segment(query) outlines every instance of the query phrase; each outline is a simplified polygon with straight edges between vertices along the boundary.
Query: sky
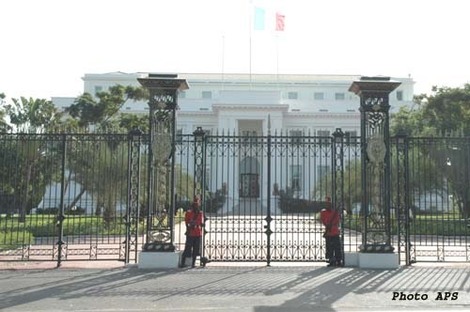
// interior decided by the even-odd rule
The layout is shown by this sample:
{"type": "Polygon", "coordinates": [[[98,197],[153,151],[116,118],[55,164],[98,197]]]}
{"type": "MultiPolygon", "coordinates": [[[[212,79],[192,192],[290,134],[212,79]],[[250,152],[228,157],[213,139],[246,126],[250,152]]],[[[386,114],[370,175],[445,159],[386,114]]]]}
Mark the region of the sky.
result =
{"type": "Polygon", "coordinates": [[[470,1],[462,0],[212,0],[1,0],[0,6],[0,92],[11,98],[27,97],[49,99],[53,97],[74,97],[83,93],[83,76],[88,73],[128,72],[201,73],[241,73],[379,75],[395,77],[412,77],[415,81],[415,94],[430,93],[432,86],[460,87],[470,82],[470,17],[470,1]],[[274,31],[275,15],[276,11],[285,16],[285,31],[274,31]],[[255,7],[265,12],[264,28],[255,29],[255,7]]]}

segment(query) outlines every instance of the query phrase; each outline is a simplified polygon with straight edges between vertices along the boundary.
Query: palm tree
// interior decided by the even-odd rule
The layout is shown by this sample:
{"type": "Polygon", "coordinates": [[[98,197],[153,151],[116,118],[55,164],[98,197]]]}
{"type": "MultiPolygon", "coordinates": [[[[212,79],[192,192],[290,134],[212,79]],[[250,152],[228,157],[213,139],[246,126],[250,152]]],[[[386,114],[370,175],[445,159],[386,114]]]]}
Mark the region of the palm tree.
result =
{"type": "MultiPolygon", "coordinates": [[[[18,147],[16,150],[17,155],[15,159],[20,160],[16,165],[20,173],[19,177],[11,181],[19,204],[20,221],[24,221],[28,209],[28,205],[32,205],[31,200],[31,193],[33,189],[41,189],[45,184],[45,179],[50,179],[52,175],[41,173],[40,169],[48,162],[53,160],[55,153],[50,153],[51,149],[41,138],[34,136],[38,132],[43,132],[57,124],[60,123],[60,114],[57,110],[52,102],[44,99],[37,99],[20,97],[20,99],[12,99],[13,104],[8,104],[4,106],[3,114],[8,116],[16,131],[27,133],[18,134],[18,147]]],[[[2,102],[5,95],[2,94],[2,102]]]]}

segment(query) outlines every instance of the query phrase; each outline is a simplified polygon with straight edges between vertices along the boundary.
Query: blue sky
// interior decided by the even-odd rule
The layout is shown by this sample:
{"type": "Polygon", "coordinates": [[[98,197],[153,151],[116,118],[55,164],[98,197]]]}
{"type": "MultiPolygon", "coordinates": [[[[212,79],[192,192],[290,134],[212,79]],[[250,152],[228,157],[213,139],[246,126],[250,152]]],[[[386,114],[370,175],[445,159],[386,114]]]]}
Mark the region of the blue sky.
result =
{"type": "Polygon", "coordinates": [[[415,91],[419,93],[429,93],[432,85],[457,87],[470,81],[470,44],[468,40],[470,1],[462,0],[414,0],[250,0],[67,0],[1,0],[0,5],[0,91],[11,97],[22,96],[44,98],[55,96],[78,96],[83,90],[82,78],[85,73],[126,72],[171,72],[280,73],[379,75],[414,78],[416,82],[415,91]],[[266,27],[261,31],[253,30],[254,7],[261,7],[265,12],[266,27]],[[285,29],[282,33],[273,31],[275,11],[285,15],[285,29]]]}

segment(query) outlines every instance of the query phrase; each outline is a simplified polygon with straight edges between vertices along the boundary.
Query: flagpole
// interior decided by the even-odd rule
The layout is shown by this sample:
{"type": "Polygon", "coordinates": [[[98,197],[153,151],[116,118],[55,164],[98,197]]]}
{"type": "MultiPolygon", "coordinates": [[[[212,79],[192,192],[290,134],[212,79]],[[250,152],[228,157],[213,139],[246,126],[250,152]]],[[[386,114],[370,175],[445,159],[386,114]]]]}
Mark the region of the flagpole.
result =
{"type": "Polygon", "coordinates": [[[284,31],[284,18],[286,17],[278,12],[276,12],[276,30],[275,28],[276,34],[276,78],[279,89],[279,33],[280,31],[284,31]]]}
{"type": "Polygon", "coordinates": [[[225,81],[225,36],[223,33],[222,38],[222,50],[221,65],[222,83],[222,89],[224,89],[225,81]]]}
{"type": "Polygon", "coordinates": [[[279,36],[277,32],[275,37],[276,39],[276,78],[278,89],[280,89],[279,84],[279,41],[278,43],[279,36]]]}
{"type": "Polygon", "coordinates": [[[249,47],[249,73],[250,89],[252,88],[252,43],[251,28],[250,30],[249,47]]]}
{"type": "Polygon", "coordinates": [[[250,0],[250,4],[249,8],[250,12],[249,17],[249,62],[249,81],[250,91],[252,87],[252,29],[254,26],[254,16],[253,18],[254,10],[253,2],[254,1],[250,0]]]}

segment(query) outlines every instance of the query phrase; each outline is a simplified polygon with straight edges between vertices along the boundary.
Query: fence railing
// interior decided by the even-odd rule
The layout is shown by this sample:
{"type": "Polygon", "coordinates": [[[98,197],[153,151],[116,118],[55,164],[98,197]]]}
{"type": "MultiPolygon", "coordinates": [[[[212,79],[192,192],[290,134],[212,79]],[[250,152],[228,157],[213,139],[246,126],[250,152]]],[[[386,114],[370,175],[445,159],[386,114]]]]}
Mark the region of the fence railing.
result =
{"type": "MultiPolygon", "coordinates": [[[[145,241],[147,225],[154,216],[147,206],[147,139],[144,135],[139,142],[139,218],[129,218],[129,160],[136,155],[130,148],[136,144],[128,134],[0,134],[0,261],[30,260],[53,261],[82,260],[107,260],[136,261],[136,253],[145,241]]],[[[204,254],[215,261],[265,261],[268,256],[270,261],[324,261],[324,250],[318,214],[325,196],[339,186],[332,176],[332,150],[333,138],[309,136],[296,137],[280,135],[250,137],[230,135],[204,136],[204,171],[200,182],[195,166],[198,151],[194,135],[178,136],[174,153],[176,185],[174,220],[174,244],[181,250],[184,245],[184,229],[180,225],[182,213],[188,207],[196,188],[200,187],[204,192],[203,208],[208,218],[204,243],[204,254]]],[[[392,137],[391,157],[392,243],[401,254],[406,252],[412,261],[470,261],[469,239],[470,181],[470,138],[406,138],[404,142],[392,137]]],[[[344,167],[342,184],[343,236],[345,252],[356,252],[362,238],[361,216],[366,213],[361,206],[361,146],[359,138],[345,136],[342,154],[344,167]]]]}

